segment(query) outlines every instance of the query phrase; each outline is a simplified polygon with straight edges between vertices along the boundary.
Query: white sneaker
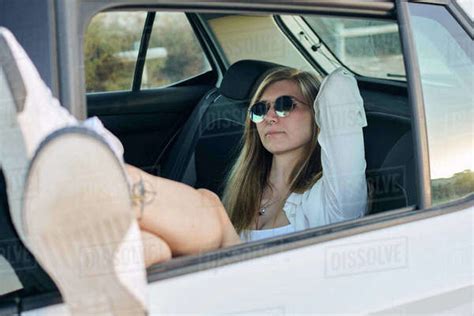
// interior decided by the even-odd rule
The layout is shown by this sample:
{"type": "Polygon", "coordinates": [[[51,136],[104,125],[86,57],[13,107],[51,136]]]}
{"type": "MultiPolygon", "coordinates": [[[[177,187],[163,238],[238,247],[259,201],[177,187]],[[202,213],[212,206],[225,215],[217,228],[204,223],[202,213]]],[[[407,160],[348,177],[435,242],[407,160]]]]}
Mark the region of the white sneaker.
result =
{"type": "Polygon", "coordinates": [[[77,124],[77,120],[65,110],[52,95],[49,89],[41,79],[36,69],[22,48],[8,29],[0,27],[0,166],[5,176],[10,213],[15,227],[21,238],[23,238],[23,229],[19,218],[23,188],[26,171],[29,161],[41,141],[53,131],[68,125],[77,124]]]}
{"type": "MultiPolygon", "coordinates": [[[[111,176],[103,168],[104,178],[97,180],[92,175],[89,180],[83,177],[69,181],[68,192],[74,196],[74,190],[83,190],[90,183],[102,187],[106,178],[110,180],[109,194],[123,190],[122,197],[116,199],[117,210],[111,210],[111,216],[107,216],[109,208],[89,206],[72,218],[68,212],[80,202],[67,203],[68,199],[56,192],[45,200],[43,187],[40,192],[32,179],[45,179],[38,176],[44,168],[32,167],[26,192],[31,197],[25,200],[25,209],[22,213],[22,201],[26,176],[29,162],[42,141],[53,132],[64,127],[78,125],[77,120],[66,111],[52,95],[48,87],[44,84],[30,59],[11,33],[7,29],[0,27],[0,166],[5,176],[11,218],[21,239],[56,282],[67,302],[71,302],[71,309],[76,312],[82,310],[112,310],[117,314],[131,310],[140,314],[144,313],[145,276],[141,241],[138,226],[132,215],[128,186],[124,191],[120,182],[114,182],[117,177],[111,176]],[[84,225],[84,218],[78,222],[76,216],[80,215],[87,217],[94,215],[90,224],[84,225]],[[96,257],[102,260],[99,267],[90,261],[100,254],[109,254],[104,257],[96,257]],[[59,227],[47,221],[66,221],[68,217],[70,223],[59,227]],[[128,253],[133,253],[135,262],[128,262],[121,259],[128,253]],[[48,241],[43,243],[32,237],[31,233],[39,235],[48,241]],[[52,203],[53,207],[41,207],[47,203],[52,203]],[[97,271],[108,272],[95,277],[97,271]],[[30,221],[32,217],[37,216],[38,222],[30,221]],[[82,274],[78,276],[78,267],[82,268],[82,274]],[[125,208],[128,213],[121,219],[119,214],[125,214],[125,208]],[[41,193],[36,198],[32,191],[41,193]],[[82,234],[88,228],[92,233],[82,234]],[[51,213],[55,213],[56,218],[51,218],[51,213]],[[80,248],[86,252],[82,256],[80,248]],[[96,230],[97,225],[104,229],[96,230]],[[100,226],[99,222],[109,226],[100,226]],[[23,227],[30,222],[30,227],[23,227]],[[78,235],[70,238],[77,231],[78,235]],[[49,250],[44,247],[47,243],[49,250]]],[[[96,119],[85,125],[100,134],[113,149],[119,160],[122,159],[123,148],[116,138],[96,119]]],[[[56,169],[67,175],[70,170],[64,169],[59,158],[53,155],[51,161],[58,161],[56,169]]],[[[59,181],[58,174],[51,172],[51,181],[44,188],[59,189],[54,186],[54,181],[59,181]]],[[[76,195],[90,196],[91,200],[97,197],[97,192],[90,192],[86,190],[76,195]]],[[[89,157],[97,168],[95,153],[88,151],[89,157]]],[[[84,151],[77,146],[71,153],[78,153],[82,158],[84,151]]],[[[119,163],[120,174],[124,177],[123,165],[119,163]]],[[[71,155],[70,159],[63,162],[72,162],[75,158],[71,155]]],[[[76,169],[72,173],[81,173],[76,169]]],[[[45,156],[38,154],[38,159],[45,156]]],[[[83,175],[88,170],[86,166],[83,175]]],[[[41,166],[45,161],[36,165],[41,166]]]]}
{"type": "MultiPolygon", "coordinates": [[[[11,218],[19,235],[22,240],[24,235],[19,216],[20,212],[24,181],[28,164],[40,143],[51,133],[63,127],[78,125],[78,121],[53,97],[50,90],[42,80],[37,70],[21,46],[10,31],[5,28],[0,27],[0,167],[3,171],[7,185],[7,192],[11,218]]],[[[93,130],[105,140],[113,150],[122,163],[124,148],[121,143],[111,132],[106,129],[98,118],[94,117],[82,122],[83,126],[93,130]]]]}
{"type": "Polygon", "coordinates": [[[146,278],[141,237],[139,229],[132,210],[129,188],[123,166],[103,139],[86,128],[70,127],[55,132],[43,142],[32,160],[25,184],[24,201],[22,212],[23,225],[28,241],[28,247],[40,264],[56,283],[67,305],[73,314],[85,314],[141,315],[146,314],[145,300],[146,278]]]}

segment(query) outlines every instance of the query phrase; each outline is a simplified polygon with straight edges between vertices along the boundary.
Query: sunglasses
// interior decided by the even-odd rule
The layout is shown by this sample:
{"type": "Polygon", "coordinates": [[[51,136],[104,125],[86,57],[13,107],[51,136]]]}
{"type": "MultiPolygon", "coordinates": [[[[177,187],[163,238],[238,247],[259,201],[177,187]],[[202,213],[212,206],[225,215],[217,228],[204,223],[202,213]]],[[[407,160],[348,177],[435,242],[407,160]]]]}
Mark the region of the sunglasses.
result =
{"type": "MultiPolygon", "coordinates": [[[[287,117],[290,113],[295,107],[297,102],[304,103],[291,96],[284,95],[279,97],[275,99],[274,104],[274,108],[275,112],[278,117],[287,117]]],[[[259,123],[263,121],[271,106],[271,102],[265,101],[259,101],[252,105],[248,109],[250,120],[255,123],[259,123]]]]}

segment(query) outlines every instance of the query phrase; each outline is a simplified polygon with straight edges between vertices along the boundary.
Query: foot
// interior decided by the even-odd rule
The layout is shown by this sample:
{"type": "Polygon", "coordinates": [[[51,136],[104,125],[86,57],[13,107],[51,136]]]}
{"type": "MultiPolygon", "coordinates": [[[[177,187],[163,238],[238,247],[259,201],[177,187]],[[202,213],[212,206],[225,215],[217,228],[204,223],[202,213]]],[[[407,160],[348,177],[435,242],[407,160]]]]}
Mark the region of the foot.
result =
{"type": "Polygon", "coordinates": [[[62,108],[41,79],[35,67],[15,38],[7,29],[0,27],[0,165],[6,178],[8,199],[12,220],[20,236],[23,237],[23,229],[19,218],[24,181],[28,163],[39,144],[46,136],[55,130],[73,124],[77,121],[62,108]]]}
{"type": "Polygon", "coordinates": [[[144,294],[146,285],[142,242],[139,228],[132,210],[129,188],[123,167],[113,152],[100,137],[86,129],[75,127],[57,131],[44,141],[33,158],[26,180],[22,216],[28,247],[42,266],[57,284],[66,303],[73,314],[95,313],[141,315],[146,313],[144,294]]]}

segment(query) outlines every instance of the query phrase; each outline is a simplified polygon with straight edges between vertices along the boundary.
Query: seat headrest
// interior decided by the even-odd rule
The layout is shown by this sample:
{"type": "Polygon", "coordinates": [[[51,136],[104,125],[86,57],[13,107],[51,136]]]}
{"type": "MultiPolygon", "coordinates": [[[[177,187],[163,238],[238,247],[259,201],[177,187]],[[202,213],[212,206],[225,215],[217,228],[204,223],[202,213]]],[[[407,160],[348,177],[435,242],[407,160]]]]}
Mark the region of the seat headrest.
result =
{"type": "Polygon", "coordinates": [[[263,80],[264,76],[272,70],[275,69],[284,67],[284,66],[269,62],[254,60],[241,60],[231,65],[225,74],[223,80],[219,89],[221,94],[226,97],[238,100],[247,100],[251,97],[254,90],[260,81],[263,80]]]}

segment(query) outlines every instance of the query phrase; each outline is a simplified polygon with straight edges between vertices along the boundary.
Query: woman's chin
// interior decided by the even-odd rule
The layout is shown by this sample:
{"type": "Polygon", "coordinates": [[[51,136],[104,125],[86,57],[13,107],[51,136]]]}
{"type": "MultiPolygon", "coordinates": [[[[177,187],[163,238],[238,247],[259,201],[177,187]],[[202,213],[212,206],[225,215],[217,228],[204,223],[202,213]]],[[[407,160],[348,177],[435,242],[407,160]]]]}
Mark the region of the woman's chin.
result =
{"type": "Polygon", "coordinates": [[[272,154],[275,155],[281,155],[289,151],[292,151],[287,148],[284,148],[280,146],[265,146],[266,150],[272,154]]]}
{"type": "Polygon", "coordinates": [[[281,143],[277,143],[271,144],[273,143],[268,143],[264,145],[264,146],[266,150],[275,156],[284,155],[291,153],[298,155],[302,154],[304,150],[304,145],[298,146],[297,147],[291,146],[283,146],[285,145],[281,143]]]}

